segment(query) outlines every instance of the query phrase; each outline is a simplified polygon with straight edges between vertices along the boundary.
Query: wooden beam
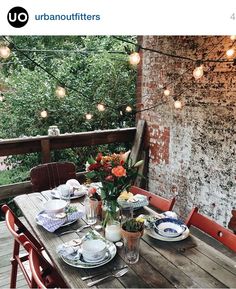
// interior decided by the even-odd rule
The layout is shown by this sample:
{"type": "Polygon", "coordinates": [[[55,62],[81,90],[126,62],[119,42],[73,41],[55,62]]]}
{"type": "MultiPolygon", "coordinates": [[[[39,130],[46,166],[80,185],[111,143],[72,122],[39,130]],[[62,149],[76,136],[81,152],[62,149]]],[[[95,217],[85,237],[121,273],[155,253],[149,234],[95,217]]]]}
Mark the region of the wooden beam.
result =
{"type": "Polygon", "coordinates": [[[51,161],[50,146],[50,140],[48,139],[42,139],[41,142],[41,155],[42,163],[49,163],[51,161]]]}
{"type": "Polygon", "coordinates": [[[50,150],[58,150],[67,148],[89,146],[99,145],[103,144],[116,143],[128,142],[133,141],[135,134],[136,130],[135,126],[131,128],[117,129],[86,132],[78,133],[64,134],[57,136],[49,136],[31,137],[11,139],[4,140],[0,140],[0,156],[5,156],[22,154],[38,152],[41,152],[41,143],[44,139],[50,141],[50,150]]]}

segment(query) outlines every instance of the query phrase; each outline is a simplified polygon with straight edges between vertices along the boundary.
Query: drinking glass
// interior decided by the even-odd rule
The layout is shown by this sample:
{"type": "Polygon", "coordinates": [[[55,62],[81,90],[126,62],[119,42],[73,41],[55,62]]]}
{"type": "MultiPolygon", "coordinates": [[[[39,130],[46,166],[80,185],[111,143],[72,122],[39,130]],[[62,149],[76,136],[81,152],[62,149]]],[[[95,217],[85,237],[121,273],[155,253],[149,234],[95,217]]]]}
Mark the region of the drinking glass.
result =
{"type": "Polygon", "coordinates": [[[98,200],[94,198],[86,198],[84,203],[85,209],[85,215],[87,223],[91,225],[96,223],[97,221],[97,212],[98,200]]]}
{"type": "Polygon", "coordinates": [[[124,247],[125,259],[127,263],[132,264],[134,264],[138,262],[139,258],[139,252],[140,240],[141,236],[140,235],[138,236],[134,236],[124,237],[123,235],[124,247]]]}

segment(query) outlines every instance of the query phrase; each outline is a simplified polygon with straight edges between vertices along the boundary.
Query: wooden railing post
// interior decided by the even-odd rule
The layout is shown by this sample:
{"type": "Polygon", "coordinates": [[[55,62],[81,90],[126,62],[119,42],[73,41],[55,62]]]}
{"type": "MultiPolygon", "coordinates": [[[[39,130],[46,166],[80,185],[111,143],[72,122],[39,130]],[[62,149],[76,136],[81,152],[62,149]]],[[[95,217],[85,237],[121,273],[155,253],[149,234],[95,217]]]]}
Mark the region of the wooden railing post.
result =
{"type": "Polygon", "coordinates": [[[50,140],[48,139],[42,139],[41,142],[41,155],[42,163],[46,163],[51,162],[50,144],[50,140]]]}

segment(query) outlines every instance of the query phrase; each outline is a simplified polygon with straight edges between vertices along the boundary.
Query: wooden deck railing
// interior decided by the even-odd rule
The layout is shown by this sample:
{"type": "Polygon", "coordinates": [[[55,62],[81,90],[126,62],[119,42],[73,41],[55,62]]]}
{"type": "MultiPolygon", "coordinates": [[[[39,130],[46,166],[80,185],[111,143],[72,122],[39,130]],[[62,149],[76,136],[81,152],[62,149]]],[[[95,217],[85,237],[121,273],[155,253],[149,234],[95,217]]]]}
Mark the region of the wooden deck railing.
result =
{"type": "MultiPolygon", "coordinates": [[[[104,130],[87,132],[77,133],[64,134],[57,136],[53,137],[51,136],[29,137],[13,139],[0,140],[0,156],[19,155],[29,153],[41,152],[42,163],[51,162],[51,150],[59,150],[67,148],[90,146],[106,144],[117,143],[132,142],[134,139],[136,131],[136,127],[131,128],[104,130]]],[[[28,193],[32,191],[31,184],[29,181],[0,186],[0,200],[16,195],[24,193],[28,193]]]]}

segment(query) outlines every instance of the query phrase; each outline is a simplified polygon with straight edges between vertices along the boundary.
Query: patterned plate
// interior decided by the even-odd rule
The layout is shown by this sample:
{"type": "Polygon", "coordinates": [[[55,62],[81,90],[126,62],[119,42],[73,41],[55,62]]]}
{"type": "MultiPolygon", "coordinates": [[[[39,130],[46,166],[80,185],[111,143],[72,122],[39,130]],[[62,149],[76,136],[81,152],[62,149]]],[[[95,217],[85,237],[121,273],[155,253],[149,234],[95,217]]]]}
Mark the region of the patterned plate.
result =
{"type": "Polygon", "coordinates": [[[163,235],[158,234],[158,232],[156,232],[153,228],[149,229],[145,229],[145,233],[151,237],[155,239],[159,239],[158,240],[170,242],[179,241],[186,239],[189,235],[190,232],[189,231],[188,227],[186,227],[186,230],[180,235],[176,237],[170,237],[172,238],[161,236],[163,235]]]}
{"type": "Polygon", "coordinates": [[[87,268],[85,269],[96,268],[102,266],[107,263],[111,261],[115,256],[117,251],[116,246],[111,242],[103,238],[99,233],[95,231],[92,231],[87,234],[86,233],[85,239],[101,239],[106,242],[107,247],[107,251],[106,255],[104,259],[98,262],[87,262],[80,257],[80,258],[73,260],[69,259],[64,257],[59,254],[59,255],[65,263],[66,263],[71,266],[79,268],[87,268]]]}

